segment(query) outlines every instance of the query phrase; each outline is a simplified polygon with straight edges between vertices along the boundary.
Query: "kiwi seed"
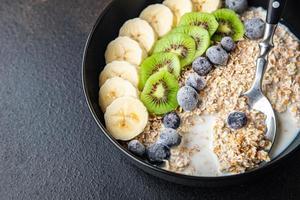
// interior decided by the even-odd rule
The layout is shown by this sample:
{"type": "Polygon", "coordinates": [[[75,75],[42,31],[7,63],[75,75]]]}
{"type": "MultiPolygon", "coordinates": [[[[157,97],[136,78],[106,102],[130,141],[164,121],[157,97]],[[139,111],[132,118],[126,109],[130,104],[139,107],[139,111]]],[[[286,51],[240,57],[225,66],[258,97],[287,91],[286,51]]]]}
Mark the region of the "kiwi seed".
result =
{"type": "Polygon", "coordinates": [[[210,36],[207,30],[203,28],[196,26],[181,26],[174,29],[173,29],[171,33],[182,33],[186,34],[190,36],[194,39],[196,46],[195,58],[196,58],[202,55],[210,45],[210,36]]]}
{"type": "Polygon", "coordinates": [[[159,115],[167,113],[176,109],[178,105],[176,97],[179,89],[179,85],[177,80],[176,79],[172,74],[165,70],[160,70],[162,71],[157,72],[149,77],[141,94],[141,100],[147,108],[150,113],[157,114],[159,115]]]}
{"type": "Polygon", "coordinates": [[[142,90],[148,78],[153,74],[160,71],[161,70],[166,70],[172,74],[177,78],[180,74],[181,69],[180,62],[179,58],[178,58],[177,54],[169,52],[168,53],[162,52],[160,53],[156,53],[149,57],[145,59],[141,65],[140,71],[139,75],[140,73],[139,89],[142,90]]]}
{"type": "Polygon", "coordinates": [[[198,26],[205,29],[209,32],[210,36],[212,36],[217,29],[218,27],[218,23],[214,16],[215,15],[213,15],[209,13],[193,12],[183,15],[179,23],[179,26],[198,26]]]}
{"type": "Polygon", "coordinates": [[[169,34],[157,41],[154,47],[153,53],[164,52],[171,52],[177,54],[180,60],[181,66],[182,67],[184,67],[192,63],[196,50],[196,46],[195,42],[193,38],[186,34],[180,33],[172,33],[170,34],[169,34]]]}
{"type": "Polygon", "coordinates": [[[212,40],[216,41],[220,41],[223,37],[227,36],[231,37],[234,41],[237,41],[244,37],[243,36],[245,32],[245,29],[243,24],[239,18],[239,17],[233,10],[227,9],[220,9],[216,11],[213,14],[218,22],[219,26],[212,38],[212,40]]]}

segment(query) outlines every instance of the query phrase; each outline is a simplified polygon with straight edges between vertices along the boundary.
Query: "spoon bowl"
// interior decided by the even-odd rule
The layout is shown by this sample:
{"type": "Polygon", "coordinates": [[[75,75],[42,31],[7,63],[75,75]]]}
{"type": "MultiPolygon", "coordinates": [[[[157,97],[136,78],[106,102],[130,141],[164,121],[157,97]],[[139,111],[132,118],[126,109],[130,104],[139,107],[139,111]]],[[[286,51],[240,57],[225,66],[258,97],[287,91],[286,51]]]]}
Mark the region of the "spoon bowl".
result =
{"type": "MultiPolygon", "coordinates": [[[[242,95],[246,97],[248,101],[248,104],[251,109],[257,110],[265,114],[266,118],[265,122],[266,124],[267,129],[266,134],[265,133],[267,139],[273,144],[275,140],[276,136],[277,124],[276,116],[271,104],[267,98],[268,97],[265,97],[261,91],[262,90],[256,90],[251,88],[251,89],[242,95]]],[[[269,150],[270,150],[272,146],[271,145],[269,150]]]]}
{"type": "Polygon", "coordinates": [[[241,95],[247,97],[249,108],[257,110],[263,113],[266,117],[265,124],[266,122],[267,130],[265,136],[271,143],[268,150],[270,151],[274,143],[276,136],[277,125],[275,113],[269,100],[264,95],[262,91],[262,85],[263,77],[267,67],[268,61],[268,55],[271,50],[274,46],[273,41],[273,37],[282,12],[286,2],[286,0],[270,0],[268,9],[267,14],[266,24],[262,41],[259,43],[260,51],[259,57],[257,58],[256,65],[256,70],[255,79],[251,88],[246,92],[241,95]]]}

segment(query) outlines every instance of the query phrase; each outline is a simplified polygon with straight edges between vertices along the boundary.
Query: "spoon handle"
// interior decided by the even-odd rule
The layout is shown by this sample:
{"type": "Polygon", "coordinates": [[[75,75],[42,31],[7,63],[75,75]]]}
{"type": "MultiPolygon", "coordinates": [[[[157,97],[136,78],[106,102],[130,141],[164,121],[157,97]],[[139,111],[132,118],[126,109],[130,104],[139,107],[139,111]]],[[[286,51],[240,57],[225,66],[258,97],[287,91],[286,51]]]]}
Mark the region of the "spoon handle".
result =
{"type": "Polygon", "coordinates": [[[269,4],[267,13],[267,17],[266,22],[270,24],[278,24],[279,21],[281,17],[287,0],[269,0],[269,4]]]}
{"type": "Polygon", "coordinates": [[[256,89],[254,90],[261,92],[263,76],[267,67],[268,59],[268,55],[271,50],[274,46],[273,41],[273,37],[284,8],[286,1],[287,0],[269,0],[269,4],[267,14],[266,24],[264,34],[264,36],[262,40],[259,44],[260,49],[260,53],[258,58],[256,62],[256,71],[255,78],[254,82],[252,86],[252,89],[256,89]]]}
{"type": "Polygon", "coordinates": [[[264,36],[262,40],[259,45],[260,47],[260,54],[259,58],[264,58],[266,61],[269,51],[274,47],[273,42],[273,37],[278,23],[280,19],[282,14],[287,0],[269,0],[269,4],[267,12],[266,23],[264,34],[264,36]]]}

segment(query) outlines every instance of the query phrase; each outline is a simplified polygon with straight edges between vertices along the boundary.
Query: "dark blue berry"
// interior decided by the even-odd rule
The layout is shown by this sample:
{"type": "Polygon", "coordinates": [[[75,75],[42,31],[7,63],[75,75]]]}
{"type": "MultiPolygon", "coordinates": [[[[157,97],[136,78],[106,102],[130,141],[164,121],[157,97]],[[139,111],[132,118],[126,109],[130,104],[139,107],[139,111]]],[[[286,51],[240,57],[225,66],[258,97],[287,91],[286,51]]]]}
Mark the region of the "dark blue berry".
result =
{"type": "Polygon", "coordinates": [[[171,128],[176,129],[180,126],[180,122],[181,122],[180,118],[176,112],[171,112],[167,114],[163,117],[163,123],[166,128],[171,128]]]}
{"type": "Polygon", "coordinates": [[[138,156],[143,156],[145,152],[145,147],[140,141],[136,140],[133,140],[129,142],[128,145],[128,150],[132,152],[134,154],[138,156]]]}
{"type": "Polygon", "coordinates": [[[239,129],[243,127],[247,124],[247,117],[245,113],[241,112],[233,112],[229,114],[227,119],[227,123],[230,128],[235,129],[239,129]]]}
{"type": "Polygon", "coordinates": [[[184,111],[191,111],[195,109],[198,103],[198,95],[197,91],[193,88],[189,86],[182,86],[184,87],[180,88],[177,94],[177,98],[178,104],[182,107],[184,111]]]}
{"type": "Polygon", "coordinates": [[[212,65],[207,58],[203,57],[199,57],[197,58],[193,61],[192,66],[193,69],[198,75],[203,76],[207,75],[212,69],[213,67],[212,65]]]}
{"type": "Polygon", "coordinates": [[[160,142],[170,147],[179,145],[181,141],[181,137],[177,132],[175,129],[169,128],[164,129],[161,133],[159,138],[159,142],[160,142]]]}
{"type": "Polygon", "coordinates": [[[155,143],[153,144],[147,148],[146,152],[148,160],[153,163],[162,163],[162,162],[170,157],[170,151],[169,147],[162,143],[155,143]]]}
{"type": "Polygon", "coordinates": [[[228,7],[230,9],[234,10],[235,12],[240,13],[244,12],[247,8],[248,7],[248,3],[247,0],[227,0],[225,1],[226,7],[228,7]]]}
{"type": "Polygon", "coordinates": [[[188,77],[185,84],[192,87],[198,92],[200,91],[205,87],[206,83],[203,77],[200,76],[196,73],[190,73],[188,77]]]}
{"type": "Polygon", "coordinates": [[[259,18],[254,18],[252,19],[246,20],[244,24],[245,24],[245,30],[246,28],[245,34],[249,39],[253,39],[253,40],[262,38],[264,34],[265,24],[263,20],[259,18]]]}
{"type": "Polygon", "coordinates": [[[223,37],[221,41],[221,45],[223,48],[224,49],[229,52],[235,49],[236,45],[234,41],[231,37],[225,36],[227,37],[223,37]]]}
{"type": "Polygon", "coordinates": [[[212,46],[206,51],[206,55],[210,61],[214,64],[219,65],[226,65],[228,60],[228,54],[222,47],[218,46],[212,46]]]}

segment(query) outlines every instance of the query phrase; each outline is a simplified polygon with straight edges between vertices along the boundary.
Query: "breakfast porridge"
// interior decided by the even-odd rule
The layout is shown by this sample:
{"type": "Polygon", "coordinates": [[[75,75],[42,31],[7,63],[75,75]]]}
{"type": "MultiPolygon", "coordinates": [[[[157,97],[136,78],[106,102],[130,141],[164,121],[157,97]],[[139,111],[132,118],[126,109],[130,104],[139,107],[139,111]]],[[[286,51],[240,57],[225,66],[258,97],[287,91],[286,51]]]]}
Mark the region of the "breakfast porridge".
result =
{"type": "Polygon", "coordinates": [[[223,9],[224,1],[212,1],[211,5],[204,1],[189,1],[166,0],[161,4],[153,4],[144,9],[139,17],[128,21],[121,27],[119,36],[108,45],[105,55],[107,64],[99,76],[99,104],[104,113],[106,127],[110,134],[125,145],[129,151],[150,163],[167,170],[188,175],[213,176],[242,173],[269,161],[285,149],[295,138],[300,127],[300,52],[298,39],[282,24],[278,26],[274,38],[274,49],[270,52],[267,69],[263,81],[263,90],[276,112],[279,123],[277,138],[270,152],[272,144],[266,137],[265,115],[258,111],[249,109],[246,98],[240,96],[250,88],[253,82],[256,68],[255,62],[259,54],[259,43],[263,35],[266,11],[261,8],[248,8],[246,1],[239,5],[231,5],[229,0],[223,9]]]}

